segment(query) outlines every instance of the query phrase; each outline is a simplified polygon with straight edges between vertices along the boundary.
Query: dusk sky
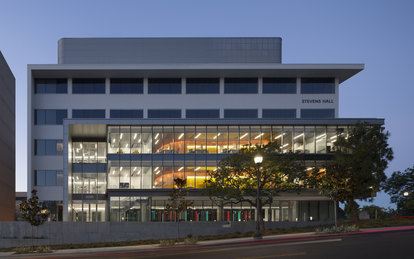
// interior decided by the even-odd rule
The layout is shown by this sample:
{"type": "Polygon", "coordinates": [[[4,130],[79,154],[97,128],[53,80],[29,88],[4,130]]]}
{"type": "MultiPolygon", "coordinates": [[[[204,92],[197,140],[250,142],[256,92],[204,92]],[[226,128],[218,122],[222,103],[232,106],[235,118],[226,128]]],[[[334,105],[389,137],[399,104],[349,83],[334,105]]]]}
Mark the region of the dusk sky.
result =
{"type": "MultiPolygon", "coordinates": [[[[27,187],[27,64],[57,64],[57,41],[64,37],[282,37],[282,63],[362,63],[366,65],[363,71],[340,85],[339,118],[385,118],[385,128],[391,132],[390,144],[396,156],[387,169],[388,177],[394,171],[405,169],[414,165],[414,139],[411,134],[414,128],[414,85],[411,81],[414,71],[414,0],[392,0],[388,1],[374,0],[321,1],[305,0],[268,1],[218,0],[199,1],[195,0],[135,1],[83,1],[34,1],[0,0],[0,48],[16,79],[16,191],[26,191],[27,187]]],[[[390,206],[388,196],[380,193],[373,203],[385,207],[390,206]]]]}

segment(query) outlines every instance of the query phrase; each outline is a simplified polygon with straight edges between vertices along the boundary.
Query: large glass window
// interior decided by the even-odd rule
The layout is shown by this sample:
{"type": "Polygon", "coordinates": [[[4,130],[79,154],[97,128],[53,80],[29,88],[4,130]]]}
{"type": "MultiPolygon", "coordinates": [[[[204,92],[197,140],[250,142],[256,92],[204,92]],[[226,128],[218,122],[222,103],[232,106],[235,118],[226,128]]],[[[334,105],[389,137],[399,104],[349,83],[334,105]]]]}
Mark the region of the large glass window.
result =
{"type": "Polygon", "coordinates": [[[258,93],[258,79],[256,78],[226,78],[225,80],[224,89],[224,93],[227,94],[253,94],[258,93]]]}
{"type": "Polygon", "coordinates": [[[186,118],[219,118],[219,109],[187,109],[186,112],[186,118]]]}
{"type": "Polygon", "coordinates": [[[143,118],[143,110],[110,110],[110,118],[143,118]]]}
{"type": "Polygon", "coordinates": [[[209,153],[213,154],[217,153],[217,127],[215,126],[207,126],[206,146],[207,153],[209,153]]]}
{"type": "Polygon", "coordinates": [[[151,153],[152,153],[152,127],[148,126],[143,126],[142,129],[142,153],[146,154],[151,153]]]}
{"type": "Polygon", "coordinates": [[[162,149],[164,154],[170,154],[174,153],[174,128],[171,126],[164,126],[164,141],[162,149]]]}
{"type": "Polygon", "coordinates": [[[186,126],[185,129],[185,153],[195,153],[195,138],[194,140],[195,134],[194,136],[195,131],[195,127],[193,126],[186,126]]]}
{"type": "Polygon", "coordinates": [[[103,142],[91,142],[87,141],[79,142],[81,141],[77,141],[72,143],[72,155],[73,163],[106,163],[106,150],[105,143],[103,142]]]}
{"type": "Polygon", "coordinates": [[[73,79],[72,82],[72,93],[75,94],[105,94],[105,79],[104,79],[103,79],[81,78],[83,79],[73,79]]]}
{"type": "Polygon", "coordinates": [[[207,153],[206,140],[206,127],[204,126],[198,126],[196,127],[195,140],[195,145],[196,153],[201,154],[207,153]]]}
{"type": "Polygon", "coordinates": [[[230,153],[234,153],[238,151],[240,146],[239,128],[238,126],[229,126],[229,151],[230,153]]]}
{"type": "Polygon", "coordinates": [[[263,93],[267,94],[271,93],[278,94],[296,94],[296,78],[263,78],[263,93]]]}
{"type": "Polygon", "coordinates": [[[50,170],[36,170],[35,173],[35,185],[38,186],[63,186],[63,173],[62,171],[50,170]]]}
{"type": "Polygon", "coordinates": [[[301,109],[301,118],[334,118],[335,116],[335,109],[301,109]]]}
{"type": "Polygon", "coordinates": [[[326,127],[324,126],[316,126],[316,147],[316,153],[326,153],[326,139],[327,141],[326,127]]]}
{"type": "Polygon", "coordinates": [[[181,78],[169,78],[171,79],[165,78],[161,78],[163,79],[149,79],[148,82],[148,93],[151,94],[181,94],[181,78]]]}
{"type": "Polygon", "coordinates": [[[283,126],[282,145],[282,151],[285,152],[293,151],[293,127],[291,126],[283,126]]]}
{"type": "Polygon", "coordinates": [[[149,109],[148,112],[148,118],[181,118],[181,110],[179,109],[162,109],[164,110],[156,109],[149,109]]]}
{"type": "Polygon", "coordinates": [[[185,152],[184,143],[184,135],[185,135],[183,126],[175,126],[174,129],[174,153],[181,154],[182,154],[185,152]]]}
{"type": "Polygon", "coordinates": [[[256,109],[225,109],[224,112],[224,118],[257,118],[258,116],[258,110],[256,109]]]}
{"type": "Polygon", "coordinates": [[[294,152],[301,152],[301,154],[304,150],[304,130],[303,126],[295,126],[294,129],[294,135],[293,139],[294,143],[294,152]]]}
{"type": "Polygon", "coordinates": [[[217,135],[213,137],[213,139],[217,139],[218,147],[218,153],[227,153],[229,152],[228,139],[228,127],[226,126],[218,126],[218,131],[217,135]]]}
{"type": "Polygon", "coordinates": [[[163,133],[162,126],[154,126],[153,129],[153,134],[152,132],[153,140],[152,138],[153,148],[152,146],[153,153],[163,153],[163,133]]]}
{"type": "Polygon", "coordinates": [[[110,87],[110,93],[113,94],[142,94],[143,92],[143,81],[142,79],[134,78],[111,78],[110,87]]]}
{"type": "Polygon", "coordinates": [[[141,127],[139,126],[131,126],[131,154],[138,154],[142,153],[142,138],[141,127]]]}
{"type": "Polygon", "coordinates": [[[326,148],[326,152],[329,153],[334,152],[335,150],[335,143],[337,140],[337,130],[336,126],[328,126],[327,129],[327,133],[326,148]]]}
{"type": "Polygon", "coordinates": [[[220,93],[220,89],[219,78],[187,78],[186,81],[186,93],[189,94],[218,94],[220,93]]]}
{"type": "Polygon", "coordinates": [[[334,94],[335,92],[335,82],[334,78],[302,78],[301,81],[301,94],[334,94]]]}
{"type": "Polygon", "coordinates": [[[39,156],[58,155],[62,155],[63,153],[63,144],[62,140],[35,140],[35,155],[39,156]]]}
{"type": "Polygon", "coordinates": [[[280,147],[282,148],[283,138],[285,134],[283,133],[282,126],[272,126],[272,140],[273,142],[277,142],[280,147]]]}
{"type": "Polygon", "coordinates": [[[72,118],[105,118],[105,110],[103,109],[73,109],[72,112],[72,118]]]}
{"type": "Polygon", "coordinates": [[[244,147],[247,148],[250,146],[250,137],[249,126],[241,126],[239,127],[240,131],[240,135],[239,139],[240,145],[238,149],[240,149],[244,147]]]}
{"type": "Polygon", "coordinates": [[[263,109],[262,117],[265,118],[274,118],[279,119],[292,118],[296,118],[296,109],[263,109]]]}
{"type": "Polygon", "coordinates": [[[35,93],[40,94],[63,94],[67,93],[67,79],[35,79],[35,93]]]}
{"type": "Polygon", "coordinates": [[[67,110],[59,109],[60,110],[48,109],[36,109],[35,112],[35,124],[38,125],[62,125],[63,123],[63,119],[67,118],[67,110]]]}
{"type": "Polygon", "coordinates": [[[307,153],[315,153],[315,127],[313,126],[306,126],[305,129],[305,148],[304,152],[307,153]]]}

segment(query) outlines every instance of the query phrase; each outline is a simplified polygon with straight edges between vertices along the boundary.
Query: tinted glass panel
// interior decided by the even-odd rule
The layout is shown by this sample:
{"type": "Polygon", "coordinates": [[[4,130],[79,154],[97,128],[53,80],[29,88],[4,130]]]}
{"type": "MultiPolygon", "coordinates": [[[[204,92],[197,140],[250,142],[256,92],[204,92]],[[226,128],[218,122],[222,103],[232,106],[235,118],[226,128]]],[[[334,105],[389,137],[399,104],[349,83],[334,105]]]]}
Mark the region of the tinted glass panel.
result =
{"type": "Polygon", "coordinates": [[[143,110],[110,110],[110,118],[143,118],[143,110]]]}
{"type": "Polygon", "coordinates": [[[67,93],[67,79],[36,79],[35,82],[35,93],[67,93]]]}
{"type": "Polygon", "coordinates": [[[265,118],[296,118],[296,109],[263,109],[263,112],[262,117],[265,118]]]}
{"type": "Polygon", "coordinates": [[[77,94],[104,94],[105,92],[105,79],[91,79],[87,78],[89,79],[73,79],[72,84],[72,93],[77,94]]]}
{"type": "Polygon", "coordinates": [[[76,109],[72,110],[72,118],[105,118],[105,111],[104,109],[96,110],[87,110],[89,109],[83,110],[74,110],[76,109]]]}
{"type": "Polygon", "coordinates": [[[141,79],[116,79],[112,78],[111,80],[110,87],[110,93],[113,94],[142,94],[143,92],[143,80],[141,79]]]}
{"type": "Polygon", "coordinates": [[[38,170],[36,171],[35,172],[35,185],[38,186],[62,186],[63,184],[62,177],[63,179],[63,173],[62,171],[48,170],[38,170]]]}
{"type": "Polygon", "coordinates": [[[186,110],[186,118],[219,118],[219,110],[217,109],[188,109],[190,110],[186,110]]]}
{"type": "Polygon", "coordinates": [[[148,93],[151,94],[181,94],[181,79],[179,78],[176,78],[172,79],[149,79],[148,82],[148,93]]]}
{"type": "Polygon", "coordinates": [[[46,155],[62,155],[63,153],[63,145],[62,140],[35,140],[35,155],[41,156],[46,155]]]}
{"type": "Polygon", "coordinates": [[[177,109],[173,109],[169,110],[148,110],[148,118],[181,118],[181,110],[177,109]]]}
{"type": "Polygon", "coordinates": [[[296,94],[296,78],[263,78],[263,93],[267,93],[286,94],[296,94]]]}
{"type": "Polygon", "coordinates": [[[302,78],[301,81],[301,93],[304,94],[334,94],[335,92],[335,83],[334,78],[302,78]]]}
{"type": "Polygon", "coordinates": [[[218,94],[220,93],[220,89],[219,78],[204,78],[206,79],[200,78],[187,78],[186,81],[186,93],[189,94],[218,94]]]}
{"type": "Polygon", "coordinates": [[[256,78],[227,78],[225,79],[224,92],[225,94],[232,93],[258,93],[258,79],[256,78]]]}
{"type": "Polygon", "coordinates": [[[333,109],[301,109],[301,118],[334,118],[335,116],[335,110],[333,109]]]}
{"type": "Polygon", "coordinates": [[[59,125],[63,124],[63,119],[67,118],[67,110],[54,110],[38,109],[40,110],[35,110],[35,124],[38,125],[59,125]]]}
{"type": "Polygon", "coordinates": [[[258,117],[258,113],[257,109],[225,109],[224,112],[224,118],[256,118],[258,117]]]}

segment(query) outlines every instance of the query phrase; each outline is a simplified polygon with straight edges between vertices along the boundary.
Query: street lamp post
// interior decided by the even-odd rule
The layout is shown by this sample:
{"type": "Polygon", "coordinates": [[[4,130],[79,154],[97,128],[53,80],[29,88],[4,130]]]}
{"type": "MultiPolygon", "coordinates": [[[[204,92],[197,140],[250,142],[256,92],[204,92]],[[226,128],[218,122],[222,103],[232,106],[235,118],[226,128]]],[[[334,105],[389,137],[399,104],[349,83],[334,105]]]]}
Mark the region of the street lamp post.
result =
{"type": "Polygon", "coordinates": [[[259,213],[260,191],[260,165],[262,164],[263,158],[260,154],[258,154],[254,157],[254,161],[257,166],[257,192],[256,211],[257,214],[256,219],[256,231],[255,238],[257,239],[261,239],[262,237],[262,235],[260,231],[259,214],[260,212],[259,213]]]}

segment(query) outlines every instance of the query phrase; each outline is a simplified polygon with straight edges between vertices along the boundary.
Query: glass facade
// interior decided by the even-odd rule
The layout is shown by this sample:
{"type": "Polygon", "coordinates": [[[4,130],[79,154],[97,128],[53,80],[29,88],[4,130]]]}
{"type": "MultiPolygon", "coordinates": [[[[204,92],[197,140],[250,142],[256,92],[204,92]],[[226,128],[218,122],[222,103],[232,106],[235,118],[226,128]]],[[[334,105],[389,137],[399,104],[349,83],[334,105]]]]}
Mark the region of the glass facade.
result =
{"type": "MultiPolygon", "coordinates": [[[[139,195],[141,191],[172,190],[174,178],[182,178],[187,180],[187,189],[204,189],[210,172],[216,170],[218,162],[223,158],[243,148],[266,144],[272,141],[279,142],[283,153],[290,151],[313,155],[309,158],[305,157],[304,166],[312,168],[322,164],[328,153],[334,152],[334,144],[338,134],[348,134],[348,126],[252,125],[132,125],[108,126],[106,137],[95,139],[72,139],[70,153],[72,169],[69,178],[71,189],[72,201],[70,205],[71,219],[75,221],[174,221],[180,216],[181,220],[196,221],[213,221],[217,220],[238,221],[249,221],[255,219],[255,209],[248,204],[238,204],[218,206],[212,203],[207,196],[188,197],[192,202],[192,206],[181,216],[165,209],[169,196],[139,195]],[[129,193],[125,195],[115,194],[121,190],[129,193]],[[326,155],[315,159],[316,154],[326,155]]],[[[327,201],[316,201],[316,205],[308,201],[276,201],[264,208],[265,221],[302,221],[333,218],[326,208],[333,206],[327,201]]],[[[39,184],[54,185],[54,179],[46,180],[48,172],[39,171],[36,175],[36,180],[39,184]]]]}
{"type": "Polygon", "coordinates": [[[187,78],[186,81],[186,93],[189,94],[219,94],[220,92],[220,79],[218,78],[187,78]]]}
{"type": "Polygon", "coordinates": [[[35,154],[36,156],[61,155],[63,154],[63,144],[62,140],[35,140],[35,154]]]}
{"type": "Polygon", "coordinates": [[[258,92],[258,78],[225,78],[224,89],[224,93],[227,94],[257,94],[258,92]]]}
{"type": "Polygon", "coordinates": [[[140,110],[110,110],[110,118],[143,118],[143,111],[142,109],[140,110]]]}
{"type": "Polygon", "coordinates": [[[263,78],[263,93],[266,94],[296,94],[296,78],[263,78]]]}
{"type": "Polygon", "coordinates": [[[335,79],[333,78],[302,78],[301,81],[301,94],[334,94],[335,92],[335,79]]]}
{"type": "Polygon", "coordinates": [[[110,93],[113,94],[142,94],[143,92],[143,79],[127,78],[111,78],[110,83],[110,93]]]}
{"type": "Polygon", "coordinates": [[[83,78],[79,79],[73,79],[72,82],[72,93],[75,94],[105,94],[105,79],[103,78],[98,79],[86,78],[83,78]]]}
{"type": "Polygon", "coordinates": [[[335,110],[333,109],[301,109],[301,118],[334,118],[335,116],[335,110]]]}
{"type": "Polygon", "coordinates": [[[59,109],[60,110],[50,109],[36,109],[35,112],[35,125],[62,125],[63,123],[63,119],[67,118],[67,110],[59,109]]]}
{"type": "Polygon", "coordinates": [[[72,112],[72,118],[105,118],[105,110],[103,109],[73,109],[72,112]]]}
{"type": "Polygon", "coordinates": [[[169,79],[165,78],[159,79],[161,78],[158,78],[154,79],[148,79],[148,94],[181,94],[181,78],[173,78],[169,79]]]}
{"type": "Polygon", "coordinates": [[[67,92],[67,79],[36,79],[35,82],[35,93],[38,94],[66,94],[67,92]]]}

